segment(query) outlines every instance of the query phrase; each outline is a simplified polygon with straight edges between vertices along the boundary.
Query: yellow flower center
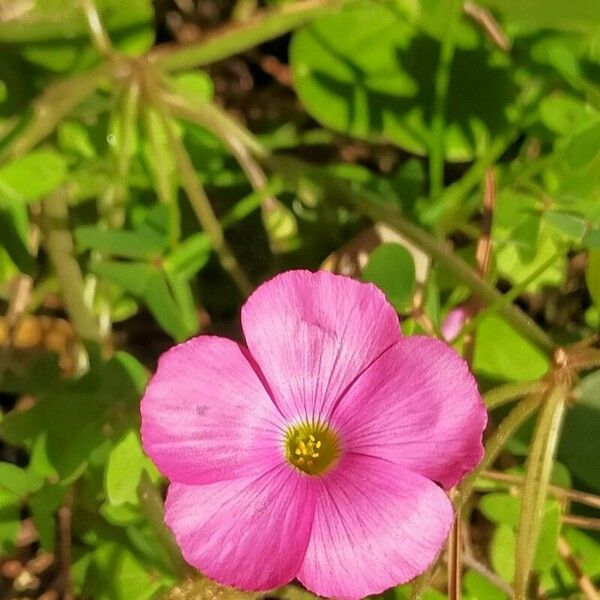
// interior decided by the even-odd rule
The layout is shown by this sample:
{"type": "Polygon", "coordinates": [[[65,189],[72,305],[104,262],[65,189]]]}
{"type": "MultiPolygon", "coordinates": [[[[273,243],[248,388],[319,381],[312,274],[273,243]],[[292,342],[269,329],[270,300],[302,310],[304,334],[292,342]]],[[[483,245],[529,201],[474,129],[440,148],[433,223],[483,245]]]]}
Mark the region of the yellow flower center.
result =
{"type": "Polygon", "coordinates": [[[317,475],[322,473],[333,465],[338,460],[340,448],[337,435],[327,425],[310,423],[301,423],[290,427],[286,433],[285,444],[285,450],[287,459],[293,466],[310,475],[317,475]]]}

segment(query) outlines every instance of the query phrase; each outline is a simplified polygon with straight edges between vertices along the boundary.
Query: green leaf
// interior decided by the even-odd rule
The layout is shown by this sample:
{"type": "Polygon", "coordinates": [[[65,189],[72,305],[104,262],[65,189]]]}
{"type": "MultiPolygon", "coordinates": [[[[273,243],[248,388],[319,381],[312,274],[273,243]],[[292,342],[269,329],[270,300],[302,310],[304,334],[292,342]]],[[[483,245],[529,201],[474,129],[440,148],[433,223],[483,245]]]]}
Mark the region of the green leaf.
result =
{"type": "Polygon", "coordinates": [[[579,386],[579,399],[567,412],[564,423],[558,455],[560,459],[576,477],[584,482],[600,494],[600,437],[598,433],[600,429],[600,369],[583,378],[579,386]]]}
{"type": "Polygon", "coordinates": [[[21,520],[20,516],[21,510],[20,501],[18,497],[11,493],[0,490],[0,551],[6,555],[10,555],[14,548],[16,538],[21,526],[21,520]]]}
{"type": "MultiPolygon", "coordinates": [[[[310,114],[322,123],[334,129],[361,139],[392,142],[413,153],[424,154],[430,145],[430,122],[434,100],[433,74],[437,67],[440,49],[438,41],[424,33],[438,4],[434,3],[423,15],[422,28],[408,20],[393,7],[380,3],[356,3],[332,15],[323,17],[296,32],[291,40],[290,57],[296,91],[310,114]]],[[[510,75],[506,59],[492,50],[470,26],[463,24],[459,31],[466,40],[457,48],[451,70],[446,135],[446,158],[452,161],[467,161],[485,151],[492,137],[505,130],[509,123],[508,114],[518,91],[510,75]]]]}
{"type": "Polygon", "coordinates": [[[138,402],[147,378],[146,371],[132,356],[119,351],[106,363],[93,356],[89,371],[78,380],[67,380],[49,388],[46,392],[42,391],[33,407],[25,411],[13,411],[5,416],[0,425],[0,434],[5,441],[15,445],[31,447],[35,441],[42,439],[44,443],[38,446],[38,452],[43,454],[43,458],[38,456],[37,463],[45,462],[64,479],[81,474],[91,454],[105,442],[111,434],[120,433],[126,424],[134,422],[138,419],[138,402]],[[113,423],[109,428],[105,426],[111,422],[111,414],[113,423]],[[114,419],[116,415],[120,415],[119,420],[114,419]]]}
{"type": "Polygon", "coordinates": [[[158,477],[158,473],[153,465],[143,452],[138,433],[130,429],[113,448],[108,459],[105,474],[105,488],[109,501],[114,505],[121,505],[127,503],[134,505],[138,503],[137,486],[142,473],[146,469],[154,480],[158,477]]]}
{"type": "Polygon", "coordinates": [[[585,276],[588,290],[592,299],[596,306],[600,307],[600,250],[591,250],[588,255],[588,259],[585,276]]]}
{"type": "Polygon", "coordinates": [[[524,2],[519,0],[483,0],[482,4],[486,5],[499,11],[508,21],[529,27],[540,28],[547,28],[578,32],[589,32],[600,27],[600,5],[594,0],[576,0],[566,3],[561,0],[528,0],[524,2]]]}
{"type": "Polygon", "coordinates": [[[600,156],[600,123],[598,123],[574,135],[565,150],[567,163],[573,170],[580,170],[587,167],[600,156]]]}
{"type": "Polygon", "coordinates": [[[205,72],[196,70],[175,75],[170,78],[170,82],[175,92],[176,92],[195,105],[209,102],[214,97],[214,87],[211,77],[205,72]]]}
{"type": "Polygon", "coordinates": [[[542,99],[540,106],[540,116],[543,124],[554,132],[564,136],[570,136],[575,132],[590,126],[590,121],[600,120],[600,114],[593,110],[583,101],[573,96],[568,95],[563,92],[556,92],[542,99]]]}
{"type": "Polygon", "coordinates": [[[91,264],[90,268],[93,272],[113,283],[120,286],[125,290],[134,295],[142,298],[154,273],[154,269],[150,264],[141,262],[128,262],[108,261],[109,260],[91,264]]]}
{"type": "Polygon", "coordinates": [[[4,462],[0,462],[0,489],[13,494],[19,497],[22,497],[40,488],[43,482],[34,472],[27,471],[13,464],[4,462]]]}
{"type": "Polygon", "coordinates": [[[156,271],[152,273],[143,297],[149,309],[161,327],[178,341],[185,339],[195,333],[196,329],[189,327],[189,323],[186,323],[181,313],[180,309],[175,302],[171,291],[163,274],[156,271]]]}
{"type": "Polygon", "coordinates": [[[28,238],[29,224],[26,206],[20,202],[3,201],[1,197],[2,195],[0,190],[0,248],[4,248],[8,257],[21,272],[29,274],[33,274],[35,267],[35,262],[28,249],[28,238]]]}
{"type": "Polygon", "coordinates": [[[467,597],[473,600],[504,600],[509,597],[505,594],[481,574],[471,569],[468,569],[463,578],[463,583],[467,597]]]}
{"type": "Polygon", "coordinates": [[[171,582],[144,560],[134,554],[124,546],[113,542],[100,544],[93,552],[92,561],[93,568],[88,568],[84,585],[85,591],[97,600],[149,600],[156,597],[159,591],[166,591],[165,587],[171,582]]]}
{"type": "Polygon", "coordinates": [[[148,229],[137,231],[130,231],[110,229],[103,229],[97,226],[82,226],[74,229],[74,237],[79,247],[83,250],[96,250],[107,255],[116,255],[128,258],[141,258],[151,259],[161,255],[166,246],[166,240],[163,236],[148,229]]]}
{"type": "MultiPolygon", "coordinates": [[[[99,59],[98,54],[91,44],[84,14],[81,5],[77,3],[66,3],[62,0],[37,0],[33,5],[13,18],[0,21],[0,38],[5,43],[11,43],[30,61],[52,70],[60,72],[85,69],[99,59]]],[[[148,50],[154,41],[152,3],[148,0],[129,0],[125,3],[118,0],[95,0],[96,7],[113,43],[118,50],[130,55],[138,55],[148,50]]]]}
{"type": "Polygon", "coordinates": [[[494,532],[490,548],[490,558],[493,569],[504,579],[508,582],[512,581],[514,574],[515,566],[516,536],[513,528],[508,525],[499,525],[494,532]]]}
{"type": "Polygon", "coordinates": [[[547,501],[542,519],[541,526],[533,563],[533,567],[537,572],[545,571],[553,567],[556,562],[558,557],[557,550],[558,539],[561,528],[561,512],[560,507],[556,501],[547,501]]]}
{"type": "Polygon", "coordinates": [[[163,266],[166,273],[182,276],[185,279],[189,279],[196,275],[196,273],[202,269],[209,259],[212,246],[208,238],[205,233],[201,232],[192,235],[177,245],[177,247],[164,259],[163,266]]]}
{"type": "Polygon", "coordinates": [[[409,251],[403,245],[387,243],[379,246],[372,252],[362,274],[363,280],[374,283],[384,292],[387,298],[399,312],[409,307],[412,299],[415,277],[415,268],[413,259],[409,251]]]}
{"type": "Polygon", "coordinates": [[[81,157],[93,159],[97,154],[94,145],[91,140],[89,130],[81,123],[77,121],[64,121],[57,128],[58,143],[61,150],[67,153],[73,154],[81,157]]]}
{"type": "Polygon", "coordinates": [[[586,232],[586,222],[584,218],[579,215],[566,213],[561,211],[553,210],[549,210],[544,213],[545,220],[549,223],[564,236],[568,239],[578,242],[581,242],[586,232]]]}
{"type": "Polygon", "coordinates": [[[547,371],[549,364],[548,358],[535,346],[522,336],[499,316],[491,314],[482,318],[477,328],[474,353],[473,366],[476,373],[496,379],[515,381],[533,380],[539,378],[547,371]]]}
{"type": "Polygon", "coordinates": [[[42,547],[48,551],[54,551],[56,535],[56,512],[62,504],[67,490],[60,485],[47,485],[29,499],[29,504],[42,547]]]}
{"type": "Polygon", "coordinates": [[[520,506],[519,498],[505,493],[498,492],[485,494],[481,499],[479,503],[479,507],[481,511],[487,518],[496,523],[509,525],[515,527],[518,522],[520,506]]]}
{"type": "Polygon", "coordinates": [[[27,202],[38,201],[55,190],[65,180],[67,171],[66,163],[63,157],[53,150],[35,150],[30,153],[16,159],[0,167],[0,193],[9,191],[27,202]]]}

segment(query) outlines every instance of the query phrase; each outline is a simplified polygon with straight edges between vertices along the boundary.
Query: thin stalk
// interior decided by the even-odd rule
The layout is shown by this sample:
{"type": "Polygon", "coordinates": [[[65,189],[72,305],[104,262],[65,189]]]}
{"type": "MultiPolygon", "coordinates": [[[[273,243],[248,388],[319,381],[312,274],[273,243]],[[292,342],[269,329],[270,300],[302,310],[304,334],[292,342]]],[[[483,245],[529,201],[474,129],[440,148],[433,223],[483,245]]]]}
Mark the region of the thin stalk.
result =
{"type": "Polygon", "coordinates": [[[100,54],[107,57],[113,53],[113,49],[112,44],[95,5],[94,0],[82,0],[82,6],[91,40],[94,45],[100,54]]]}
{"type": "Polygon", "coordinates": [[[164,522],[164,512],[163,501],[161,495],[152,482],[145,470],[141,477],[137,488],[137,492],[141,508],[148,522],[156,537],[160,542],[165,550],[174,571],[178,577],[183,578],[191,573],[191,569],[184,560],[171,532],[166,526],[164,522]]]}
{"type": "Polygon", "coordinates": [[[171,179],[174,173],[175,166],[170,156],[166,139],[160,134],[165,132],[163,125],[156,113],[152,113],[150,107],[144,107],[143,114],[144,129],[146,137],[149,143],[152,160],[151,168],[154,176],[154,184],[159,200],[166,205],[169,213],[169,239],[171,247],[175,247],[179,240],[181,233],[181,218],[177,201],[176,187],[171,179]],[[156,128],[163,128],[161,132],[156,128]]]}
{"type": "Polygon", "coordinates": [[[203,229],[209,238],[223,268],[230,276],[242,293],[246,296],[251,293],[253,286],[242,269],[225,239],[221,225],[214,212],[207,196],[198,178],[189,155],[183,143],[176,133],[161,103],[160,98],[155,96],[155,105],[164,125],[170,145],[174,153],[182,184],[189,199],[191,205],[203,229]]]}
{"type": "Polygon", "coordinates": [[[98,340],[100,336],[98,322],[84,300],[84,285],[83,278],[79,264],[74,256],[74,245],[72,235],[68,225],[68,212],[67,203],[64,193],[60,190],[43,201],[43,242],[60,283],[65,308],[76,331],[83,340],[98,340]]]}
{"type": "Polygon", "coordinates": [[[247,22],[228,26],[208,36],[200,42],[186,45],[176,44],[166,44],[159,46],[150,53],[149,59],[162,69],[172,71],[202,66],[234,55],[247,50],[267,41],[278,37],[326,13],[332,9],[342,5],[345,0],[304,0],[299,2],[283,4],[279,9],[261,11],[247,22]]]}
{"type": "Polygon", "coordinates": [[[123,226],[125,217],[124,206],[127,200],[129,191],[129,178],[131,159],[135,150],[134,146],[137,132],[137,128],[140,93],[140,83],[134,78],[124,89],[119,99],[113,119],[114,132],[110,134],[114,137],[111,146],[115,168],[115,179],[104,196],[103,209],[111,227],[119,228],[123,226]]]}
{"type": "Polygon", "coordinates": [[[551,472],[565,410],[569,387],[567,383],[557,382],[546,397],[539,415],[528,455],[525,478],[521,496],[521,509],[517,531],[517,541],[514,583],[516,600],[526,600],[528,585],[541,526],[541,520],[547,495],[551,472]]]}
{"type": "Polygon", "coordinates": [[[562,523],[568,525],[576,527],[583,529],[587,529],[591,530],[600,531],[600,518],[586,517],[575,515],[562,515],[562,523]]]}
{"type": "Polygon", "coordinates": [[[79,104],[92,94],[98,84],[109,73],[109,65],[105,64],[86,73],[69,78],[61,80],[47,87],[39,97],[33,102],[33,113],[22,131],[5,147],[0,158],[5,159],[15,158],[27,152],[52,133],[60,122],[79,104]]]}
{"type": "Polygon", "coordinates": [[[576,580],[578,585],[586,600],[600,600],[600,595],[593,582],[584,572],[574,556],[568,543],[565,538],[561,536],[558,540],[557,548],[560,555],[570,569],[576,580]]]}
{"type": "Polygon", "coordinates": [[[474,490],[475,484],[482,473],[492,465],[508,440],[525,422],[528,418],[532,416],[541,403],[542,399],[540,395],[535,394],[526,398],[516,405],[500,424],[494,433],[486,443],[485,452],[483,459],[477,466],[463,481],[458,488],[458,492],[455,504],[457,512],[467,502],[474,490]]]}
{"type": "Polygon", "coordinates": [[[184,100],[172,94],[162,93],[162,99],[172,115],[187,121],[201,125],[219,137],[228,145],[233,138],[238,144],[242,144],[246,150],[258,157],[264,157],[268,155],[268,151],[249,130],[239,124],[229,115],[214,103],[206,102],[197,108],[189,106],[184,100]]]}
{"type": "Polygon", "coordinates": [[[525,290],[528,286],[545,272],[548,268],[552,266],[557,259],[563,255],[563,251],[557,251],[537,268],[528,275],[525,279],[514,286],[505,294],[500,296],[495,302],[482,309],[465,324],[455,341],[458,341],[476,329],[477,326],[484,317],[495,312],[499,312],[504,307],[511,305],[525,290]]]}
{"type": "Polygon", "coordinates": [[[434,81],[435,91],[433,113],[431,128],[431,143],[429,154],[430,193],[432,199],[437,199],[442,192],[444,179],[445,137],[446,109],[451,69],[455,51],[455,36],[456,28],[462,12],[462,0],[445,0],[446,8],[444,17],[445,27],[440,52],[439,62],[434,81]]]}
{"type": "MultiPolygon", "coordinates": [[[[600,496],[593,494],[550,484],[548,487],[549,492],[557,498],[586,505],[600,510],[600,496]]],[[[490,470],[482,473],[482,478],[497,482],[503,483],[507,485],[515,485],[522,486],[524,483],[524,479],[522,476],[490,470]]]]}
{"type": "Polygon", "coordinates": [[[529,381],[512,383],[505,384],[494,388],[483,395],[483,400],[488,412],[511,402],[532,394],[542,394],[547,388],[548,384],[542,380],[529,381]]]}

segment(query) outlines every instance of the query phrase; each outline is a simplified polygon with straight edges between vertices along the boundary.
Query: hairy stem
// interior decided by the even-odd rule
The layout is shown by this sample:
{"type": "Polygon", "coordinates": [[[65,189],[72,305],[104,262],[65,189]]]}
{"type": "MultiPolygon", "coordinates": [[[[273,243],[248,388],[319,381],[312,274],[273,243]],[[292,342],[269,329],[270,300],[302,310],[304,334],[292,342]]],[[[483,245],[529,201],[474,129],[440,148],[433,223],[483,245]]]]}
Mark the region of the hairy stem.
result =
{"type": "Polygon", "coordinates": [[[483,395],[483,400],[486,408],[490,411],[503,405],[532,394],[540,394],[544,392],[548,384],[542,380],[529,381],[512,383],[505,384],[494,388],[483,395]]]}
{"type": "Polygon", "coordinates": [[[521,508],[518,525],[514,583],[516,600],[526,600],[529,580],[541,525],[541,520],[547,495],[551,472],[565,410],[569,387],[567,383],[559,382],[548,393],[539,415],[528,455],[525,478],[521,496],[521,508]]]}
{"type": "Polygon", "coordinates": [[[156,109],[162,120],[171,147],[174,153],[182,184],[190,201],[192,207],[203,229],[209,238],[224,270],[228,273],[239,289],[246,297],[254,288],[242,269],[224,237],[223,229],[213,210],[209,200],[198,178],[189,155],[183,143],[174,130],[161,99],[160,94],[155,92],[153,95],[156,109]]]}
{"type": "Polygon", "coordinates": [[[44,245],[60,282],[62,295],[66,310],[75,329],[81,338],[85,340],[98,340],[100,336],[98,323],[84,299],[84,285],[83,278],[79,264],[75,258],[73,250],[74,246],[72,235],[68,225],[68,211],[66,199],[62,190],[60,190],[43,201],[43,223],[44,245]]]}
{"type": "Polygon", "coordinates": [[[508,440],[525,422],[528,418],[532,416],[542,401],[542,396],[535,394],[526,398],[516,405],[500,424],[486,444],[484,457],[477,467],[465,478],[458,488],[459,492],[455,501],[455,505],[458,511],[467,502],[473,492],[477,480],[483,472],[491,466],[508,440]]]}

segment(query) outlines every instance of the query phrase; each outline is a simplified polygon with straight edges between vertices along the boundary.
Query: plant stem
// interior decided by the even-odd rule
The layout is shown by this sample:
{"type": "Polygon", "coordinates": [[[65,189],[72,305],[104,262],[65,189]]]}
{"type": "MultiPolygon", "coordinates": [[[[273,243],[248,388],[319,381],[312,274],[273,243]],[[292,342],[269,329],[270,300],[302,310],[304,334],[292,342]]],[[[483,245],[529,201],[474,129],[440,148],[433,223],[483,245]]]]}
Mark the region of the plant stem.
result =
{"type": "Polygon", "coordinates": [[[493,463],[508,440],[524,423],[535,411],[540,404],[542,399],[540,395],[535,394],[526,398],[516,405],[500,424],[492,436],[487,442],[483,459],[479,464],[463,481],[458,488],[459,492],[456,499],[455,504],[457,511],[465,504],[470,497],[474,489],[477,480],[484,470],[488,469],[493,463]]]}
{"type": "Polygon", "coordinates": [[[71,232],[68,226],[68,211],[66,199],[63,190],[59,190],[43,201],[44,218],[43,223],[44,243],[46,250],[60,282],[62,295],[66,310],[75,329],[83,340],[99,340],[100,336],[98,322],[85,302],[83,278],[79,264],[75,258],[73,250],[74,246],[71,232]]]}
{"type": "Polygon", "coordinates": [[[27,152],[54,131],[56,127],[73,109],[90,95],[101,80],[108,74],[109,68],[107,63],[89,72],[59,81],[47,87],[39,97],[33,102],[33,113],[21,133],[14,138],[10,144],[4,149],[0,158],[5,159],[15,158],[27,152]]]}
{"type": "Polygon", "coordinates": [[[516,600],[527,600],[527,589],[540,530],[544,504],[546,500],[551,472],[565,410],[569,387],[567,382],[557,382],[546,397],[538,418],[528,456],[524,483],[521,495],[521,508],[518,525],[514,583],[516,600]]]}
{"type": "MultiPolygon", "coordinates": [[[[558,498],[586,505],[600,510],[600,496],[593,494],[550,484],[548,487],[549,492],[558,498]]],[[[524,478],[522,476],[490,470],[486,470],[482,475],[483,478],[509,485],[515,485],[522,486],[524,482],[524,478]]]]}
{"type": "Polygon", "coordinates": [[[113,50],[111,42],[106,30],[104,27],[97,9],[93,0],[82,0],[83,9],[91,40],[94,45],[100,54],[106,57],[110,56],[112,54],[113,50]]]}
{"type": "Polygon", "coordinates": [[[529,285],[544,273],[547,269],[553,265],[555,261],[563,255],[564,251],[557,251],[537,268],[528,275],[525,279],[514,286],[505,294],[500,296],[496,301],[483,308],[466,323],[457,337],[455,341],[458,341],[471,332],[475,330],[477,326],[485,316],[495,312],[500,312],[501,308],[511,305],[525,290],[529,285]]]}
{"type": "Polygon", "coordinates": [[[183,558],[170,530],[167,528],[164,522],[164,510],[162,497],[150,479],[145,470],[141,477],[137,488],[137,492],[141,508],[158,540],[159,540],[166,552],[174,571],[178,577],[182,578],[190,574],[191,570],[183,558]]]}
{"type": "Polygon", "coordinates": [[[443,189],[444,175],[446,107],[450,79],[450,75],[455,49],[455,31],[462,12],[462,0],[445,0],[446,7],[444,36],[441,45],[439,62],[435,77],[435,92],[433,112],[431,127],[431,142],[429,154],[430,196],[434,200],[439,197],[443,189]]]}
{"type": "Polygon", "coordinates": [[[540,394],[544,392],[548,384],[542,380],[529,381],[512,383],[505,384],[494,388],[483,395],[483,400],[488,412],[498,407],[528,395],[535,394],[540,394]]]}
{"type": "Polygon", "coordinates": [[[213,210],[209,200],[197,176],[187,150],[181,140],[177,135],[167,115],[159,93],[154,94],[155,107],[162,120],[170,145],[173,150],[183,186],[190,201],[192,207],[203,229],[209,238],[224,270],[228,273],[241,292],[246,296],[251,293],[253,286],[240,266],[224,237],[223,230],[213,210]]]}
{"type": "Polygon", "coordinates": [[[200,42],[186,45],[176,44],[165,44],[150,52],[149,59],[161,68],[170,71],[202,66],[228,57],[247,50],[267,41],[280,36],[326,13],[331,9],[342,5],[345,0],[304,0],[299,2],[283,4],[279,9],[261,11],[249,21],[224,28],[212,34],[200,42]]]}
{"type": "Polygon", "coordinates": [[[172,115],[187,121],[201,125],[219,137],[226,145],[230,145],[230,140],[235,139],[237,144],[241,144],[256,157],[264,157],[268,155],[268,151],[257,139],[253,134],[244,127],[236,122],[232,117],[215,104],[208,102],[204,103],[198,108],[191,107],[183,99],[171,94],[163,93],[161,97],[172,115]]]}
{"type": "Polygon", "coordinates": [[[600,596],[591,579],[584,573],[573,554],[569,545],[565,538],[560,536],[558,540],[557,548],[560,555],[570,569],[576,580],[578,585],[586,600],[600,600],[600,596]]]}
{"type": "Polygon", "coordinates": [[[174,175],[175,167],[173,159],[170,155],[163,124],[158,116],[150,107],[146,106],[143,111],[144,131],[149,144],[152,160],[150,165],[154,178],[154,184],[159,200],[168,207],[169,221],[168,229],[170,246],[174,248],[177,244],[181,235],[181,218],[177,198],[176,187],[174,183],[174,175]]]}

